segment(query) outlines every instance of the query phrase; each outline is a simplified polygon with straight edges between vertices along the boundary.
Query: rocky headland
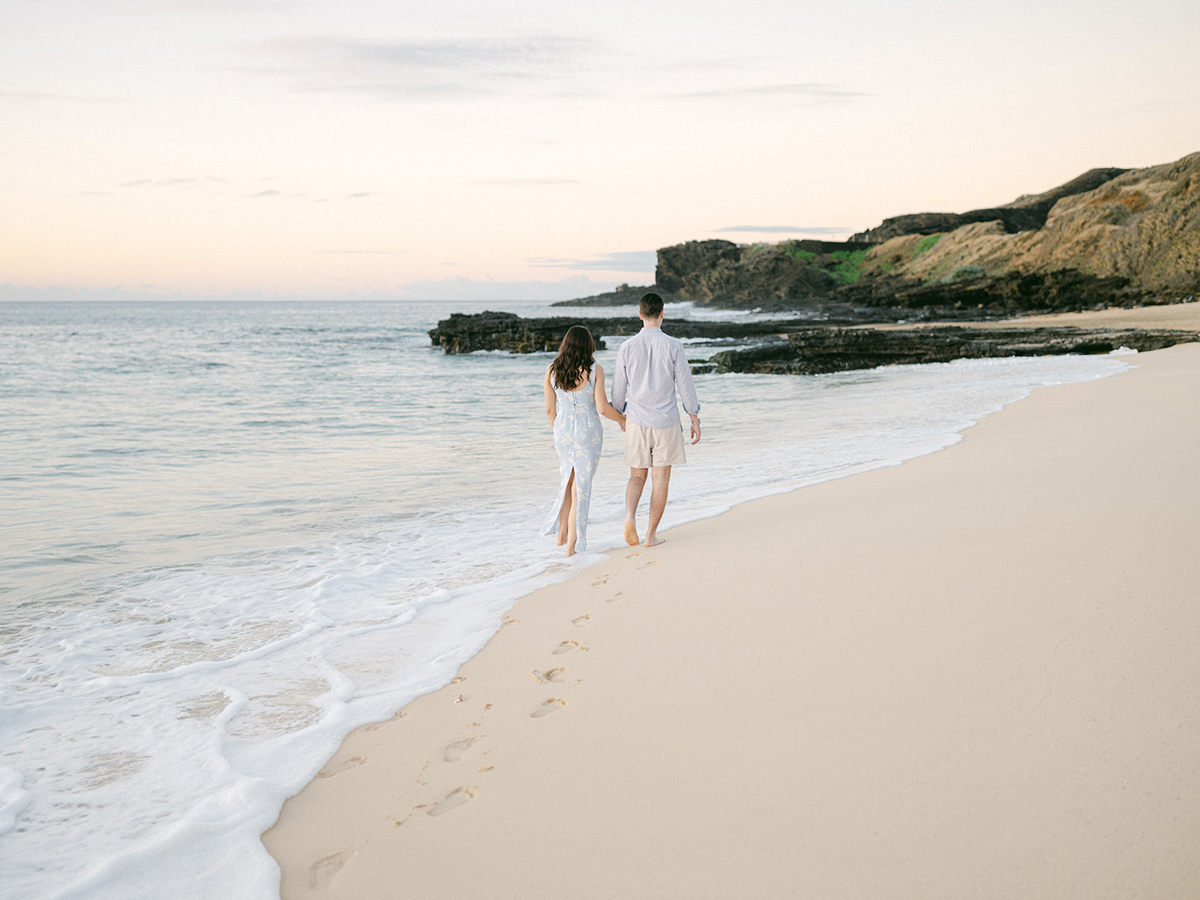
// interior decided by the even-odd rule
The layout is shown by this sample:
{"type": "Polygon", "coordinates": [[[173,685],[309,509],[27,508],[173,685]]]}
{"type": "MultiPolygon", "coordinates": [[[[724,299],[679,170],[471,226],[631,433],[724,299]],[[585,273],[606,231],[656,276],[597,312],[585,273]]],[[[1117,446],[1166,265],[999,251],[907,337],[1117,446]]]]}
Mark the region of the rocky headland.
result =
{"type": "MultiPolygon", "coordinates": [[[[647,290],[703,307],[779,311],[780,319],[758,323],[670,320],[666,330],[677,337],[746,341],[745,346],[720,352],[695,366],[697,371],[811,374],[892,364],[935,362],[977,357],[1108,352],[1123,346],[1148,351],[1199,338],[1191,331],[1102,331],[1070,328],[974,329],[960,327],[884,329],[843,327],[884,323],[994,320],[1027,314],[1194,301],[1200,290],[1200,152],[1172,163],[1142,169],[1096,168],[1058,187],[999,206],[960,213],[917,213],[893,217],[845,242],[800,240],[742,246],[725,240],[692,241],[658,250],[655,285],[621,285],[613,292],[556,305],[613,306],[634,304],[647,290]]],[[[493,349],[521,353],[556,350],[568,326],[587,325],[603,349],[602,335],[627,336],[641,327],[636,317],[522,319],[511,313],[487,312],[476,315],[453,315],[429,333],[434,345],[451,354],[493,349]]]]}
{"type": "Polygon", "coordinates": [[[960,213],[926,212],[896,216],[843,242],[807,240],[745,246],[722,240],[692,241],[658,250],[655,284],[569,302],[562,305],[614,305],[632,303],[646,290],[706,307],[802,311],[810,315],[880,321],[991,318],[1029,313],[1180,302],[1200,294],[1200,152],[1171,163],[1142,169],[1096,168],[1051,190],[1021,197],[1005,205],[960,213]]]}

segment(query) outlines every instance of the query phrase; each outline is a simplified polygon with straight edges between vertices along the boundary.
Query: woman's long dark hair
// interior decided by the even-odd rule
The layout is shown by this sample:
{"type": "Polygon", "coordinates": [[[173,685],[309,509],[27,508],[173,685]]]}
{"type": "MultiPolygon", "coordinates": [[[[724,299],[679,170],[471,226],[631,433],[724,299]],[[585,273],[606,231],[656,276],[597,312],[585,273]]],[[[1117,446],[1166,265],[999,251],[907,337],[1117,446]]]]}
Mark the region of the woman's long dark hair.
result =
{"type": "Polygon", "coordinates": [[[576,325],[568,329],[560,346],[558,354],[551,365],[554,384],[565,390],[573,390],[582,382],[587,380],[594,362],[595,343],[590,332],[586,327],[576,325]]]}

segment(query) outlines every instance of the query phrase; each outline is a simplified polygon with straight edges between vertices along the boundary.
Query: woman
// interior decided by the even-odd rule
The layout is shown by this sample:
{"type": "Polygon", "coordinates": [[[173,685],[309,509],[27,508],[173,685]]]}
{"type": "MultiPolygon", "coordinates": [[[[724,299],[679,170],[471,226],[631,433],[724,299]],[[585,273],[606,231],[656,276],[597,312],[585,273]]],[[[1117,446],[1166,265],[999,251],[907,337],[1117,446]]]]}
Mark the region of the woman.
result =
{"type": "Polygon", "coordinates": [[[557,356],[545,370],[544,389],[546,415],[554,431],[554,443],[559,456],[560,484],[557,497],[544,523],[541,534],[548,534],[557,528],[559,546],[566,545],[566,556],[573,556],[577,549],[586,551],[586,531],[593,477],[598,464],[603,438],[600,415],[615,420],[624,430],[626,417],[611,406],[607,399],[603,368],[594,361],[594,340],[586,327],[572,326],[564,337],[557,356]]]}

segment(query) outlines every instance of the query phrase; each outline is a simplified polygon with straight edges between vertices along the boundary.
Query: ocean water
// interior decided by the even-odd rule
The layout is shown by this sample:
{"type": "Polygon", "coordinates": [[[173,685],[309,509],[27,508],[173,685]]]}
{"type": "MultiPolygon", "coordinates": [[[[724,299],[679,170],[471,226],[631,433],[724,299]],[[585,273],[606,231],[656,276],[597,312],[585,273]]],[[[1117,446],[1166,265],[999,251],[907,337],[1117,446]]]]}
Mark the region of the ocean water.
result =
{"type": "MultiPolygon", "coordinates": [[[[540,586],[572,576],[620,544],[624,481],[619,430],[610,422],[593,498],[589,553],[564,562],[553,540],[535,533],[557,486],[557,464],[542,407],[541,379],[549,354],[446,356],[430,347],[426,331],[450,312],[500,308],[527,315],[561,314],[535,302],[149,303],[0,303],[0,893],[6,898],[270,898],[278,896],[278,870],[258,841],[286,798],[307,784],[353,727],[388,717],[416,696],[443,686],[488,640],[515,599],[540,586]]],[[[1128,368],[1122,358],[1107,356],[964,361],[810,377],[699,376],[705,439],[674,474],[665,527],[719,513],[738,502],[911,459],[952,445],[972,423],[1041,386],[1106,377],[1128,368]]],[[[721,346],[693,341],[688,354],[703,359],[721,346]]],[[[609,371],[619,338],[597,356],[609,371]]],[[[702,314],[673,306],[668,317],[702,314]]]]}

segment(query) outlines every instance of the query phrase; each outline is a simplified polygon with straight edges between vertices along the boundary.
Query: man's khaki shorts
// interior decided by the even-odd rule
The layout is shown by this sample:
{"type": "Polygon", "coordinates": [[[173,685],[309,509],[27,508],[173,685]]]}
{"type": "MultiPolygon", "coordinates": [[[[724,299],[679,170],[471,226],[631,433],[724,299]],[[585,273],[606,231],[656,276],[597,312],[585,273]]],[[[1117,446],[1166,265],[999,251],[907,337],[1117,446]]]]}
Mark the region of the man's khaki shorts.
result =
{"type": "Polygon", "coordinates": [[[627,420],[626,426],[624,452],[624,463],[631,468],[649,468],[653,466],[666,466],[686,464],[685,443],[681,424],[664,428],[649,428],[627,420]]]}

